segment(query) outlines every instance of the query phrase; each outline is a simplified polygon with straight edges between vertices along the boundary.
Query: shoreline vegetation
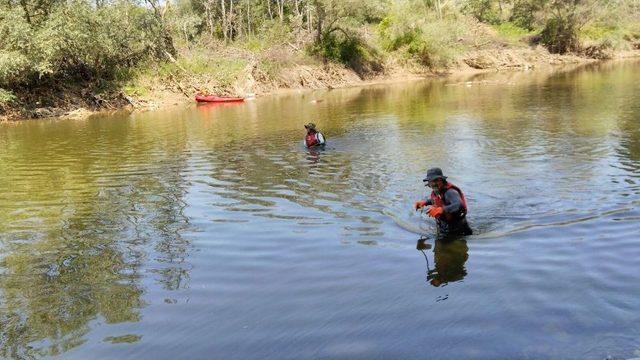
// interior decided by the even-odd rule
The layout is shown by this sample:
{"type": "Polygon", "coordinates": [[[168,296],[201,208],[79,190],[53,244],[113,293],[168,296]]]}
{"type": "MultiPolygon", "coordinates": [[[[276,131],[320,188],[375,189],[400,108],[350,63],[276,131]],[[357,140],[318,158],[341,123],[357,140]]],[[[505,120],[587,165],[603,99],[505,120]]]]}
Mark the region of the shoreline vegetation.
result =
{"type": "Polygon", "coordinates": [[[52,117],[85,117],[95,111],[123,109],[144,110],[192,101],[196,93],[242,96],[261,96],[289,89],[326,89],[455,73],[529,69],[550,65],[573,64],[640,55],[640,3],[628,0],[216,0],[129,1],[77,0],[10,0],[0,5],[0,107],[0,120],[52,117]]]}

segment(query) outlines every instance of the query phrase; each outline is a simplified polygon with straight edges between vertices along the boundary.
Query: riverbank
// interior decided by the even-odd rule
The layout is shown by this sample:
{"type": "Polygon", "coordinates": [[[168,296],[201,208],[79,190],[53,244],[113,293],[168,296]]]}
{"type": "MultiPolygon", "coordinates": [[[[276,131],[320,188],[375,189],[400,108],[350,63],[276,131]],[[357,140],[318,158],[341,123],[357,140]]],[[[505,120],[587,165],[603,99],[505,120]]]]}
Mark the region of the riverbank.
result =
{"type": "Polygon", "coordinates": [[[600,8],[595,1],[577,2],[525,0],[516,2],[469,0],[442,3],[417,0],[387,1],[275,1],[251,1],[189,2],[171,1],[148,6],[128,1],[100,6],[84,0],[76,2],[38,4],[15,6],[10,3],[0,7],[0,32],[6,37],[0,46],[0,120],[54,117],[80,118],[97,111],[123,109],[135,110],[157,109],[168,105],[192,102],[196,93],[241,96],[262,96],[286,90],[325,89],[460,73],[528,69],[551,65],[576,64],[614,58],[640,51],[640,8],[624,1],[600,8]]]}
{"type": "MultiPolygon", "coordinates": [[[[293,44],[279,49],[270,49],[265,58],[257,59],[254,54],[241,54],[229,48],[222,58],[236,63],[231,66],[226,64],[225,69],[236,67],[234,71],[223,73],[195,70],[190,61],[200,62],[204,56],[185,49],[180,58],[184,61],[174,60],[167,64],[157,64],[135,76],[135,80],[121,84],[110,84],[108,88],[97,91],[94,84],[50,85],[18,94],[22,101],[4,107],[0,121],[7,121],[55,117],[81,119],[100,112],[122,110],[134,112],[156,110],[167,107],[191,103],[195,94],[201,92],[240,96],[266,96],[291,91],[341,88],[395,82],[496,71],[519,71],[567,65],[577,65],[602,61],[582,55],[571,54],[567,55],[551,54],[542,46],[521,46],[474,50],[463,55],[446,68],[434,69],[392,57],[387,58],[381,71],[363,75],[339,63],[319,61],[307,58],[298,62],[292,60],[298,52],[293,44]],[[289,58],[281,64],[277,60],[268,58],[275,55],[289,58]]],[[[615,60],[640,57],[640,50],[616,52],[611,58],[615,60]]]]}

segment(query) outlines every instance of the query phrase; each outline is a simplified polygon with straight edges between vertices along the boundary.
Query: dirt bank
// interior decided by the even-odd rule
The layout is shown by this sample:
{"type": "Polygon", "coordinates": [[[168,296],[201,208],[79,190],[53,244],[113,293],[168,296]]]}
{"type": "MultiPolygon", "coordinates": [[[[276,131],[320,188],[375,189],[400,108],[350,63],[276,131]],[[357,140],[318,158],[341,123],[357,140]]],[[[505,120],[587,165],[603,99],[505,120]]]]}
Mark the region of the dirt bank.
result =
{"type": "MultiPolygon", "coordinates": [[[[56,117],[81,119],[100,111],[124,109],[131,111],[146,111],[159,109],[164,107],[190,103],[198,89],[213,89],[218,93],[245,96],[261,96],[293,90],[329,89],[364,85],[387,82],[395,82],[440,76],[495,71],[529,70],[544,67],[595,62],[596,60],[575,55],[561,55],[551,54],[542,47],[533,47],[494,49],[473,51],[461,57],[452,67],[435,71],[421,67],[402,64],[392,59],[385,64],[384,71],[377,74],[364,77],[341,65],[332,63],[304,64],[295,64],[281,69],[277,77],[269,77],[254,63],[249,63],[234,80],[222,86],[218,84],[211,85],[213,79],[202,76],[189,77],[189,81],[177,80],[173,77],[161,79],[154,79],[149,91],[142,95],[126,95],[122,90],[114,90],[102,95],[96,95],[91,85],[67,87],[58,85],[52,90],[46,87],[20,95],[21,104],[0,109],[0,121],[56,117]]],[[[640,56],[640,50],[615,54],[617,59],[640,56]]]]}

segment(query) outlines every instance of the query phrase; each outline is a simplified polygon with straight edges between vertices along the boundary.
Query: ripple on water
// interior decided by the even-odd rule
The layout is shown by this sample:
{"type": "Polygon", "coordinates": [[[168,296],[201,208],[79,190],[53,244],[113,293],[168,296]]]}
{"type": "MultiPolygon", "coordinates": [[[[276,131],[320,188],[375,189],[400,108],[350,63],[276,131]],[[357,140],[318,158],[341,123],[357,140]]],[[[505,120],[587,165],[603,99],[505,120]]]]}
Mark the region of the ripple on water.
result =
{"type": "Polygon", "coordinates": [[[630,358],[638,348],[639,294],[640,154],[635,91],[639,82],[637,67],[615,67],[550,75],[512,74],[526,79],[490,81],[483,74],[469,87],[420,82],[313,94],[324,102],[311,105],[306,95],[260,99],[232,108],[194,108],[113,118],[95,118],[80,122],[30,122],[0,127],[0,163],[0,292],[0,319],[10,319],[0,331],[0,337],[22,351],[47,351],[50,344],[66,358],[212,357],[229,358],[576,358],[630,358]],[[413,201],[428,194],[421,179],[430,166],[439,166],[467,193],[474,236],[448,247],[427,237],[430,249],[415,251],[419,235],[433,233],[434,221],[410,209],[413,201]],[[311,120],[320,125],[330,141],[324,152],[301,147],[301,124],[311,120]]]}

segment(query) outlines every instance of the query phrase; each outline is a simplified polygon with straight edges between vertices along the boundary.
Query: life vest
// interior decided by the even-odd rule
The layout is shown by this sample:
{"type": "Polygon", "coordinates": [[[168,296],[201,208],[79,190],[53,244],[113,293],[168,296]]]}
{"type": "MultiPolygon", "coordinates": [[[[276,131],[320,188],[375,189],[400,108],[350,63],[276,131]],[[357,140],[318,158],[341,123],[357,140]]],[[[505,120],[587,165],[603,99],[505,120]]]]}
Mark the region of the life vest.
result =
{"type": "MultiPolygon", "coordinates": [[[[455,190],[460,194],[462,205],[462,209],[455,213],[451,214],[445,214],[445,221],[452,221],[456,218],[465,218],[467,211],[467,204],[466,199],[462,190],[453,184],[447,182],[445,186],[445,192],[451,189],[455,190]]],[[[432,191],[430,198],[433,205],[439,207],[443,207],[447,204],[444,203],[444,194],[441,196],[437,195],[435,191],[432,191]]]]}
{"type": "Polygon", "coordinates": [[[319,132],[316,132],[311,134],[307,134],[305,138],[305,144],[307,147],[311,147],[324,144],[323,137],[322,138],[319,132]]]}

